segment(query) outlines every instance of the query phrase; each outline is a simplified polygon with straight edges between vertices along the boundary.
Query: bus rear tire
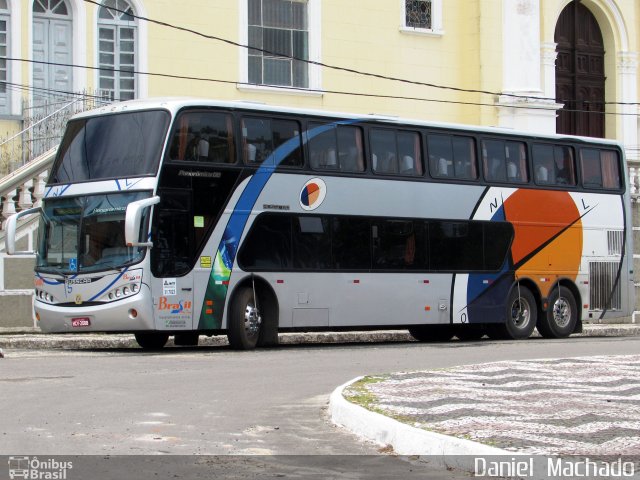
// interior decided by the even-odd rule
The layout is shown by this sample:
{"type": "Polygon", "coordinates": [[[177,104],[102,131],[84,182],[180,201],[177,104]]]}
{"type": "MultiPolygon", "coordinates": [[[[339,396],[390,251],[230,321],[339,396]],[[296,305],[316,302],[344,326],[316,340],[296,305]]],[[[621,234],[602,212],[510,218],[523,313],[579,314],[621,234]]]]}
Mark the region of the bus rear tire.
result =
{"type": "Polygon", "coordinates": [[[260,336],[262,328],[262,317],[254,298],[254,290],[250,287],[241,287],[235,294],[229,310],[227,335],[229,343],[232,349],[239,350],[249,350],[253,349],[257,346],[260,336]]]}
{"type": "Polygon", "coordinates": [[[576,301],[571,291],[563,285],[558,288],[554,288],[549,298],[549,306],[545,315],[541,315],[538,321],[537,328],[542,337],[547,338],[565,338],[574,332],[576,326],[578,313],[576,301]]]}
{"type": "Polygon", "coordinates": [[[455,332],[450,325],[418,325],[408,328],[409,332],[417,341],[424,342],[443,342],[448,341],[453,337],[455,332]]]}
{"type": "Polygon", "coordinates": [[[537,320],[537,304],[533,295],[528,288],[516,284],[512,288],[507,301],[505,315],[507,320],[502,324],[492,324],[488,326],[488,335],[493,339],[506,339],[521,340],[529,338],[536,326],[537,320]]]}
{"type": "Polygon", "coordinates": [[[169,338],[168,334],[156,332],[136,332],[135,337],[136,341],[140,347],[146,350],[158,350],[163,348],[166,344],[169,338]]]}

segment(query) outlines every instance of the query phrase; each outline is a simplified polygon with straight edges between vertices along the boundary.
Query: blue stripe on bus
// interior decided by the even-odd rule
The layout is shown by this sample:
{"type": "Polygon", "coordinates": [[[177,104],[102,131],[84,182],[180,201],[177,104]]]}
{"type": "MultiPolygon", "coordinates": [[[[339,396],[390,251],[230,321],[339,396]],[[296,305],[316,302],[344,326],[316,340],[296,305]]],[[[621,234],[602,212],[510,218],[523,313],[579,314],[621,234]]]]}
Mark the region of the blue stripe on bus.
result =
{"type": "Polygon", "coordinates": [[[64,283],[63,281],[55,280],[54,281],[48,280],[40,275],[41,274],[36,273],[36,277],[43,281],[45,284],[50,285],[59,285],[64,283]]]}
{"type": "MultiPolygon", "coordinates": [[[[276,169],[285,158],[298,148],[300,148],[300,141],[297,136],[282,144],[268,156],[250,179],[248,184],[242,193],[229,219],[216,253],[221,259],[229,273],[225,280],[228,281],[235,259],[240,240],[250,214],[254,207],[260,194],[276,169]]],[[[199,322],[199,329],[220,328],[223,314],[227,288],[226,284],[216,285],[215,273],[216,263],[214,261],[209,279],[206,293],[199,322]],[[205,303],[208,298],[216,298],[219,311],[216,319],[212,314],[207,314],[205,303]]],[[[359,122],[359,120],[343,120],[323,125],[302,133],[303,145],[316,136],[332,129],[339,125],[347,125],[359,122]]]]}
{"type": "Polygon", "coordinates": [[[68,184],[62,187],[49,187],[49,189],[45,194],[45,198],[48,198],[52,191],[57,188],[61,188],[60,190],[53,194],[53,197],[56,197],[62,195],[66,190],[70,188],[71,184],[68,184]]]}
{"type": "Polygon", "coordinates": [[[99,297],[112,287],[124,274],[128,271],[129,267],[126,267],[114,280],[101,291],[89,299],[88,301],[93,301],[97,298],[99,297]]]}

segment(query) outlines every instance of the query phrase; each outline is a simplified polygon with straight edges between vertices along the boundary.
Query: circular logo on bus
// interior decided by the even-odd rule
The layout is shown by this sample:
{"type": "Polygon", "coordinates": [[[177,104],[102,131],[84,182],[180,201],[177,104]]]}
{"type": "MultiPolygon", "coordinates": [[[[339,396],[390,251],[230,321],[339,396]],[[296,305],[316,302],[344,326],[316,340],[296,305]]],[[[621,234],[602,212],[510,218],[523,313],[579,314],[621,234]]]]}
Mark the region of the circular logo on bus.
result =
{"type": "Polygon", "coordinates": [[[308,211],[316,209],[321,205],[325,198],[327,190],[325,182],[317,177],[306,182],[300,193],[300,204],[303,209],[308,211]]]}

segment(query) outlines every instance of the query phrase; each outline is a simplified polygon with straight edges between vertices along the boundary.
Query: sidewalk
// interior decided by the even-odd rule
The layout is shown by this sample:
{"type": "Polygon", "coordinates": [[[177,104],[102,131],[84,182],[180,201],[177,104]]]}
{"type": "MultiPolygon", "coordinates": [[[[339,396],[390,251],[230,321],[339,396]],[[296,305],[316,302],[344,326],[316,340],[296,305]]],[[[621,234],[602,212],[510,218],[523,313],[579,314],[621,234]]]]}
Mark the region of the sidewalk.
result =
{"type": "Polygon", "coordinates": [[[425,371],[394,373],[382,376],[362,377],[340,387],[332,394],[330,404],[332,420],[355,433],[381,444],[390,445],[397,454],[432,456],[433,462],[468,470],[473,467],[473,456],[497,456],[508,459],[516,455],[572,456],[609,458],[622,455],[638,459],[640,455],[640,355],[602,356],[560,359],[509,361],[425,371]]]}

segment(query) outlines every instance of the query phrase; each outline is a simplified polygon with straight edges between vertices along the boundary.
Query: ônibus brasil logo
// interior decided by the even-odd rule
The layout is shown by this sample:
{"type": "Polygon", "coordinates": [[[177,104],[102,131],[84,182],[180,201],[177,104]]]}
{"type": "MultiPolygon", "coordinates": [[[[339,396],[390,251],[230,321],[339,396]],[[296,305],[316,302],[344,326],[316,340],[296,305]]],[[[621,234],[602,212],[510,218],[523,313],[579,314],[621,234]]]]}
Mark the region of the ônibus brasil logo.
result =
{"type": "Polygon", "coordinates": [[[55,459],[49,458],[42,460],[37,457],[19,456],[10,456],[8,461],[9,469],[9,477],[11,480],[18,479],[49,480],[67,480],[67,471],[73,469],[73,462],[69,461],[60,461],[55,459]]]}
{"type": "Polygon", "coordinates": [[[320,206],[326,197],[327,189],[325,182],[319,178],[313,178],[305,183],[300,194],[300,205],[304,210],[309,211],[314,210],[320,206]]]}

